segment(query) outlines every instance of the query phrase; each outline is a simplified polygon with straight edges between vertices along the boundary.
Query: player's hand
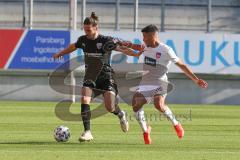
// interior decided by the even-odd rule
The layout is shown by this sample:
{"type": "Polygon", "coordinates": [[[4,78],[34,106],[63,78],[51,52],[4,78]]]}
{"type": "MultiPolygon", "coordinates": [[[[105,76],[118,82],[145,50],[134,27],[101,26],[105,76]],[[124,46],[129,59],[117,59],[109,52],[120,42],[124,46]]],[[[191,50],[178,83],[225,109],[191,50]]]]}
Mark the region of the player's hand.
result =
{"type": "Polygon", "coordinates": [[[143,44],[142,47],[140,51],[136,54],[138,58],[139,57],[140,57],[145,50],[144,51],[145,47],[143,44]]]}
{"type": "Polygon", "coordinates": [[[119,44],[122,46],[131,47],[132,46],[132,42],[128,41],[121,41],[119,44]]]}
{"type": "Polygon", "coordinates": [[[140,51],[136,53],[135,56],[135,57],[139,58],[141,56],[142,52],[143,51],[140,51]]]}
{"type": "Polygon", "coordinates": [[[140,51],[143,52],[144,52],[145,48],[146,48],[145,44],[141,44],[141,48],[140,51]]]}
{"type": "Polygon", "coordinates": [[[202,88],[207,88],[208,87],[208,83],[205,81],[201,79],[198,79],[197,81],[197,85],[202,88]]]}

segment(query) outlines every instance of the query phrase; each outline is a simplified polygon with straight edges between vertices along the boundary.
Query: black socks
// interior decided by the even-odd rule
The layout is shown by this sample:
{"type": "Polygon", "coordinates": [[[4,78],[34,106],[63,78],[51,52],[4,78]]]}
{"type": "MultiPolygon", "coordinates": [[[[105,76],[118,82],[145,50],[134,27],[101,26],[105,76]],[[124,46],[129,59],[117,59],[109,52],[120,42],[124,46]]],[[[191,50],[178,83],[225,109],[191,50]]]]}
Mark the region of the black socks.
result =
{"type": "Polygon", "coordinates": [[[81,104],[81,114],[84,127],[85,132],[86,130],[90,130],[90,120],[91,116],[90,105],[88,104],[81,104]]]}

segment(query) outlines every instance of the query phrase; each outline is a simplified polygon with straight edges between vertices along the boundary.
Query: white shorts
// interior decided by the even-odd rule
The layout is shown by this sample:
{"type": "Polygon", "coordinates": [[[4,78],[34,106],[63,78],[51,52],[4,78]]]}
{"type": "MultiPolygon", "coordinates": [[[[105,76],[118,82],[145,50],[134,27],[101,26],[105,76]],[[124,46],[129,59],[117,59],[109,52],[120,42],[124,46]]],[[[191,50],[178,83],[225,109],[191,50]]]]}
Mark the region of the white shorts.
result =
{"type": "Polygon", "coordinates": [[[168,88],[168,86],[169,82],[165,81],[155,81],[153,82],[141,82],[137,89],[136,88],[136,92],[140,93],[144,96],[147,101],[147,103],[153,102],[152,101],[155,95],[167,96],[168,88]]]}

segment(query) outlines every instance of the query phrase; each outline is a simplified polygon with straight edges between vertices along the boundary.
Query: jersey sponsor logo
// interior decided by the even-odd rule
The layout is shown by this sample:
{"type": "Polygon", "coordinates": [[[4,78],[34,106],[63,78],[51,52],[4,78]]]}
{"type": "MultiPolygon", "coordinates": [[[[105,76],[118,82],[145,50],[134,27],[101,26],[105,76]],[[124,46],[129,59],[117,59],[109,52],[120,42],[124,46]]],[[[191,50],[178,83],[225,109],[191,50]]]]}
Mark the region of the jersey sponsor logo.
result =
{"type": "Polygon", "coordinates": [[[110,79],[111,84],[112,83],[114,83],[116,82],[112,79],[110,79]]]}
{"type": "Polygon", "coordinates": [[[82,43],[82,46],[84,49],[86,45],[84,44],[86,43],[82,43]]]}
{"type": "Polygon", "coordinates": [[[102,57],[102,53],[93,53],[85,52],[86,56],[91,57],[102,57]]]}
{"type": "Polygon", "coordinates": [[[161,55],[161,53],[159,52],[156,53],[156,58],[159,59],[160,59],[161,55]]]}
{"type": "Polygon", "coordinates": [[[96,44],[97,48],[97,49],[101,49],[103,44],[102,43],[98,43],[96,44]]]}
{"type": "Polygon", "coordinates": [[[156,67],[156,59],[155,59],[148,57],[145,56],[144,61],[145,64],[156,67]]]}

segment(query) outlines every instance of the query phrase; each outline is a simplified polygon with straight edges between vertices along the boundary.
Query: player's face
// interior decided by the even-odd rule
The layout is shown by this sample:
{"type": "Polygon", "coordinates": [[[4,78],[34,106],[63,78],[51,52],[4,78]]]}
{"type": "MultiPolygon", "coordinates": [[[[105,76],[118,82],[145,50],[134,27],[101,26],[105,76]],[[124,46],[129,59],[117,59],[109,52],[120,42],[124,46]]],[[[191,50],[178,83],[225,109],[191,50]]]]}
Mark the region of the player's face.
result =
{"type": "Polygon", "coordinates": [[[158,40],[157,32],[150,32],[146,33],[148,32],[143,32],[143,39],[144,43],[148,46],[154,46],[155,44],[158,40]]]}
{"type": "Polygon", "coordinates": [[[86,35],[90,37],[94,36],[97,32],[97,26],[94,26],[90,24],[91,25],[84,25],[83,28],[86,35]]]}

